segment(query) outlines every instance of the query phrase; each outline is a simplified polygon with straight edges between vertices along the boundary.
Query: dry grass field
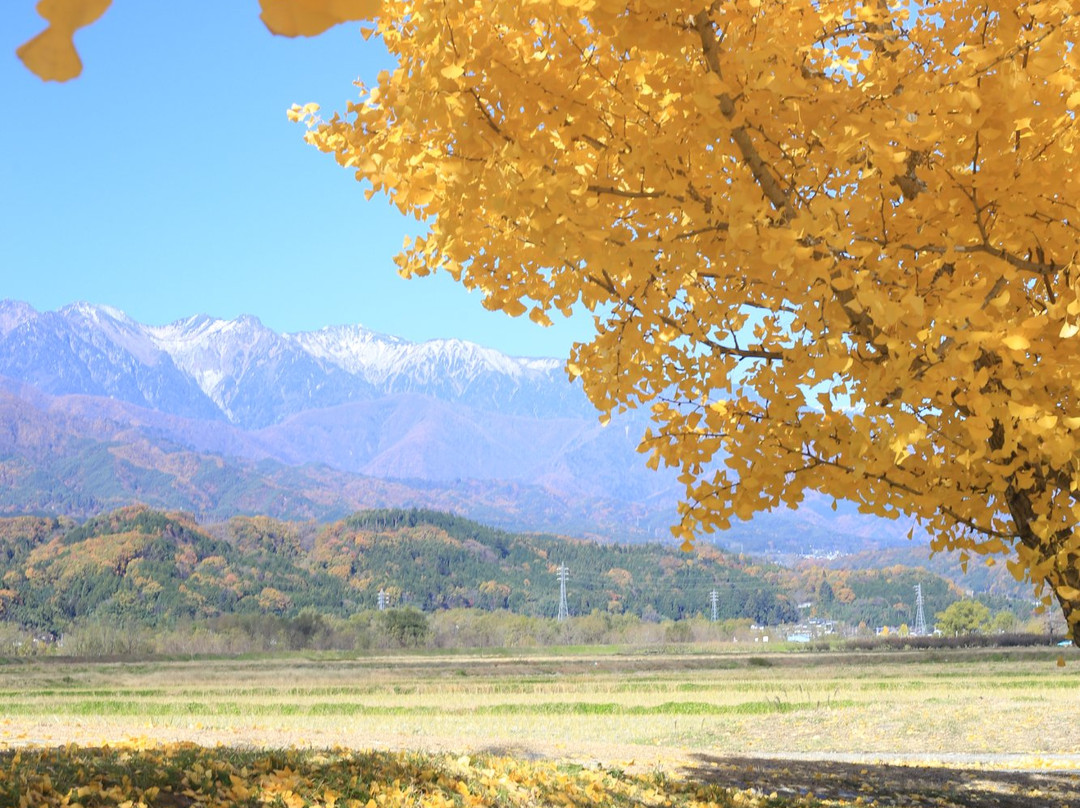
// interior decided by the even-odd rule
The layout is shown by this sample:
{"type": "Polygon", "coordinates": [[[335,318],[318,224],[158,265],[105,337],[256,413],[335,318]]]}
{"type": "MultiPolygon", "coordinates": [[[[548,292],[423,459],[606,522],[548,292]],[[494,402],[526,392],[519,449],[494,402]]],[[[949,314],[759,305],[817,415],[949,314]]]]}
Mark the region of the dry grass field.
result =
{"type": "Polygon", "coordinates": [[[685,768],[707,756],[776,756],[791,760],[822,758],[845,762],[952,762],[1019,768],[1080,768],[1080,656],[1066,650],[1067,665],[1057,666],[1058,649],[1032,649],[753,655],[704,651],[679,655],[610,654],[483,655],[114,662],[44,660],[0,665],[0,749],[30,745],[194,742],[205,746],[306,747],[509,754],[523,759],[573,761],[640,770],[685,768]]]}
{"type": "Polygon", "coordinates": [[[1080,734],[1075,723],[1080,694],[1080,654],[1048,648],[1032,649],[754,655],[702,648],[675,655],[566,650],[525,655],[302,657],[234,660],[136,661],[35,660],[0,663],[0,805],[150,808],[537,808],[556,804],[573,808],[803,808],[877,806],[976,808],[1080,806],[1080,734]]]}

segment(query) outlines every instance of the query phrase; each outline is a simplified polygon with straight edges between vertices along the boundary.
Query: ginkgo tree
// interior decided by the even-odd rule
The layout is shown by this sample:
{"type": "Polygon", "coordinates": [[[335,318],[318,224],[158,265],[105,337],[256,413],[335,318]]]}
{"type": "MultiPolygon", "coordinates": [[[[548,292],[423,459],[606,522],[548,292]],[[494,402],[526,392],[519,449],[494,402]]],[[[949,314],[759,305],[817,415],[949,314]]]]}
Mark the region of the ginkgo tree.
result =
{"type": "Polygon", "coordinates": [[[596,314],[596,338],[574,348],[568,367],[602,412],[649,405],[654,425],[641,441],[653,464],[677,466],[687,489],[677,533],[686,541],[768,508],[797,505],[809,489],[853,500],[868,514],[913,516],[931,533],[935,547],[988,555],[1007,554],[1014,573],[1051,587],[1072,627],[1080,621],[1080,269],[1080,144],[1075,123],[1080,103],[1080,18],[1072,1],[889,3],[882,0],[727,0],[710,4],[658,0],[385,0],[372,29],[399,61],[341,115],[321,122],[310,107],[293,112],[313,125],[307,139],[431,228],[398,258],[404,275],[444,271],[483,293],[485,306],[544,322],[581,304],[596,314]]]}
{"type": "Polygon", "coordinates": [[[382,0],[365,34],[379,37],[398,61],[341,114],[323,121],[311,104],[291,113],[309,124],[307,139],[428,227],[397,259],[405,276],[444,271],[483,294],[484,305],[545,323],[582,305],[595,314],[596,337],[573,348],[568,367],[603,413],[649,406],[654,424],[640,442],[651,464],[677,466],[687,490],[676,532],[685,542],[766,509],[798,505],[807,490],[856,501],[866,513],[917,519],[938,548],[1006,558],[1015,575],[1049,587],[1073,629],[1080,620],[1080,273],[1080,182],[1076,120],[1080,102],[1080,19],[1071,0],[904,0],[731,0],[691,3],[674,0],[382,0]]]}

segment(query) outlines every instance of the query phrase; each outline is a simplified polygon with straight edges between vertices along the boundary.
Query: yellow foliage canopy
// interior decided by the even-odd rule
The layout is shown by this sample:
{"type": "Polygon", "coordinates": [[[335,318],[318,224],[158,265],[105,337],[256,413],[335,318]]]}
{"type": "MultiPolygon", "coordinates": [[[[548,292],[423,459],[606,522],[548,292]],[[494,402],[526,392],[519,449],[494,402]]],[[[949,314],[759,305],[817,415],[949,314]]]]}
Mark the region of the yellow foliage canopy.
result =
{"type": "Polygon", "coordinates": [[[797,505],[807,489],[854,500],[869,514],[914,516],[935,536],[935,546],[1011,555],[1015,574],[1051,585],[1072,625],[1080,621],[1080,487],[1079,215],[1076,112],[1080,104],[1080,21],[1070,1],[889,3],[884,0],[737,0],[705,6],[668,0],[449,0],[439,4],[385,0],[374,31],[400,61],[341,115],[322,122],[310,106],[292,113],[310,124],[308,139],[405,212],[430,222],[430,234],[407,246],[398,262],[406,276],[444,270],[484,295],[485,306],[542,322],[581,303],[596,315],[596,339],[574,347],[568,368],[603,412],[650,405],[655,425],[641,442],[652,463],[679,467],[687,489],[678,533],[685,541],[766,508],[797,505]]]}

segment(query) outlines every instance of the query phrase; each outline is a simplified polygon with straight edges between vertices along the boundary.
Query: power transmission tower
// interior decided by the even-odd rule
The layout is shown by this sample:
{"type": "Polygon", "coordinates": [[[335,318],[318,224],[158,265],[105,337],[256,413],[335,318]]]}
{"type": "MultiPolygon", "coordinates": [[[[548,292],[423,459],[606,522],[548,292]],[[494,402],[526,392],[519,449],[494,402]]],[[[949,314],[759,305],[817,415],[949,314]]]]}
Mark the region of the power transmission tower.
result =
{"type": "Polygon", "coordinates": [[[921,584],[916,584],[914,588],[916,593],[916,618],[913,633],[916,636],[925,636],[928,634],[924,614],[924,603],[921,588],[921,584]]]}
{"type": "Polygon", "coordinates": [[[711,611],[711,618],[714,623],[718,620],[718,590],[714,589],[710,592],[711,611]]]}
{"type": "Polygon", "coordinates": [[[558,617],[557,621],[562,622],[568,619],[568,607],[567,602],[566,587],[568,576],[568,568],[564,565],[560,565],[557,573],[560,586],[560,597],[558,617]]]}
{"type": "Polygon", "coordinates": [[[384,590],[380,589],[378,593],[378,611],[384,611],[387,606],[387,594],[384,590]]]}

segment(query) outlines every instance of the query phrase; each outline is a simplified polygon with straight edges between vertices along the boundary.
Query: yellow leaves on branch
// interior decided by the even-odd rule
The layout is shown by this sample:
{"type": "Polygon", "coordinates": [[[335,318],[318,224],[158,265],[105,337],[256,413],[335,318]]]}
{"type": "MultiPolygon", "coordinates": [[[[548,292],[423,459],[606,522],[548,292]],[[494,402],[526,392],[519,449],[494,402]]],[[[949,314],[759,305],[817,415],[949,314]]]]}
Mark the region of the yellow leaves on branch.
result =
{"type": "Polygon", "coordinates": [[[1066,1],[883,3],[854,0],[741,0],[708,6],[646,0],[419,2],[385,0],[374,31],[399,61],[340,116],[312,124],[307,139],[431,229],[399,256],[404,275],[444,270],[482,293],[485,306],[539,320],[581,305],[597,314],[595,339],[574,349],[568,368],[602,411],[653,404],[653,427],[641,443],[652,464],[677,467],[687,492],[676,534],[687,540],[764,509],[797,504],[807,489],[856,501],[867,513],[915,515],[942,546],[1015,554],[1021,571],[1052,586],[1073,624],[1080,623],[1080,554],[1072,538],[1080,521],[1080,354],[1069,341],[1080,328],[1080,237],[1073,205],[1080,196],[1076,111],[1080,88],[1080,18],[1066,1]]]}
{"type": "MultiPolygon", "coordinates": [[[[96,21],[108,8],[112,0],[41,0],[37,6],[38,13],[50,23],[47,29],[17,49],[17,54],[27,68],[44,80],[65,81],[76,77],[81,73],[82,64],[73,42],[75,31],[96,21]]],[[[261,18],[271,32],[285,36],[314,36],[342,22],[372,18],[378,14],[381,4],[380,0],[260,0],[261,18]]]]}

